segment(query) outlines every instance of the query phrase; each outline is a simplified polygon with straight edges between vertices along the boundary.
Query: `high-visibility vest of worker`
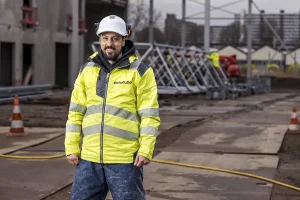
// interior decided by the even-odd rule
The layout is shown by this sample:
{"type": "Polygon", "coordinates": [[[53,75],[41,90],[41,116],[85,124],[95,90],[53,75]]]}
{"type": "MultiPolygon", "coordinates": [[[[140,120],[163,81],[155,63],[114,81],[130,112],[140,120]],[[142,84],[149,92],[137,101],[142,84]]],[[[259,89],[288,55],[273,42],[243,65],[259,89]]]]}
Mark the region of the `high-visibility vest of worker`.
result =
{"type": "Polygon", "coordinates": [[[208,55],[206,55],[206,58],[210,59],[213,66],[216,70],[219,70],[220,66],[220,58],[219,53],[214,51],[215,52],[212,52],[208,55]]]}
{"type": "Polygon", "coordinates": [[[101,20],[96,29],[96,34],[99,38],[100,47],[98,51],[94,53],[82,67],[74,84],[66,127],[65,150],[68,162],[76,167],[75,175],[71,193],[71,200],[88,199],[105,199],[108,191],[111,191],[113,199],[145,200],[145,192],[143,186],[143,166],[149,164],[152,157],[160,123],[157,87],[153,69],[139,60],[134,43],[128,39],[129,29],[124,20],[115,15],[110,15],[101,20]]]}
{"type": "Polygon", "coordinates": [[[220,66],[219,55],[217,52],[211,52],[208,56],[207,54],[207,58],[211,60],[212,62],[213,68],[214,66],[217,70],[220,66]]]}
{"type": "Polygon", "coordinates": [[[218,73],[222,73],[221,70],[229,77],[239,77],[240,75],[240,71],[239,67],[236,62],[236,55],[228,56],[220,56],[219,53],[215,52],[212,52],[211,54],[206,57],[211,60],[213,66],[216,70],[218,73]]]}
{"type": "Polygon", "coordinates": [[[212,65],[215,69],[219,75],[222,74],[220,66],[219,54],[216,52],[214,51],[212,52],[208,55],[206,55],[206,58],[210,59],[210,60],[212,64],[212,65]]]}

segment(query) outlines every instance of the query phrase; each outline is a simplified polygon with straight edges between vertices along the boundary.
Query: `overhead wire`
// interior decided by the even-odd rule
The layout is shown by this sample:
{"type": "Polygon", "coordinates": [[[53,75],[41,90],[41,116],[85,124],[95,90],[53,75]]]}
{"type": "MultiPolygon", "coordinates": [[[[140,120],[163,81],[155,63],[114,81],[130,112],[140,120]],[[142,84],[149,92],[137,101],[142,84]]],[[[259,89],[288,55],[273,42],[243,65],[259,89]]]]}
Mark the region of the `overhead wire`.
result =
{"type": "MultiPolygon", "coordinates": [[[[211,11],[216,10],[220,10],[227,13],[232,14],[238,14],[224,9],[222,9],[231,5],[233,5],[239,3],[243,1],[246,1],[244,0],[237,0],[235,1],[230,3],[224,4],[220,6],[211,6],[210,12],[211,11]]],[[[205,13],[205,11],[201,11],[203,12],[195,13],[187,17],[188,18],[194,17],[205,13]]],[[[201,2],[201,3],[195,0],[188,0],[191,1],[195,3],[202,4],[200,5],[205,5],[205,4],[201,2]]]]}
{"type": "MultiPolygon", "coordinates": [[[[226,10],[225,9],[216,7],[211,5],[210,7],[213,9],[217,9],[223,12],[231,14],[236,14],[236,13],[226,10]]],[[[188,0],[190,1],[201,5],[205,6],[205,3],[201,2],[197,0],[188,0]]]]}

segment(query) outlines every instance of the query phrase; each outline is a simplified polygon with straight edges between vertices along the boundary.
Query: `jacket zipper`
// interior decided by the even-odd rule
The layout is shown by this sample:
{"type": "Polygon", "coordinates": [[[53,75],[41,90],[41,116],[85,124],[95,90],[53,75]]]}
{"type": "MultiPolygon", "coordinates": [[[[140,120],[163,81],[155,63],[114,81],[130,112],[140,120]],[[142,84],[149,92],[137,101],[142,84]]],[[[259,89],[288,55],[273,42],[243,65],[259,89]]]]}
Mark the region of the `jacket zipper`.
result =
{"type": "Polygon", "coordinates": [[[106,103],[107,94],[109,79],[110,73],[108,73],[106,77],[106,86],[104,98],[103,102],[102,113],[101,131],[100,138],[100,163],[103,163],[103,138],[104,122],[105,109],[106,103]]]}
{"type": "MultiPolygon", "coordinates": [[[[114,70],[114,69],[109,73],[107,74],[106,78],[107,82],[106,83],[106,88],[103,102],[102,113],[101,129],[100,138],[100,163],[103,164],[103,136],[104,124],[104,120],[105,110],[106,102],[108,87],[109,79],[110,75],[114,70]]],[[[126,66],[119,67],[117,68],[122,68],[128,66],[126,65],[126,66]]],[[[99,67],[101,66],[97,64],[99,67]]]]}

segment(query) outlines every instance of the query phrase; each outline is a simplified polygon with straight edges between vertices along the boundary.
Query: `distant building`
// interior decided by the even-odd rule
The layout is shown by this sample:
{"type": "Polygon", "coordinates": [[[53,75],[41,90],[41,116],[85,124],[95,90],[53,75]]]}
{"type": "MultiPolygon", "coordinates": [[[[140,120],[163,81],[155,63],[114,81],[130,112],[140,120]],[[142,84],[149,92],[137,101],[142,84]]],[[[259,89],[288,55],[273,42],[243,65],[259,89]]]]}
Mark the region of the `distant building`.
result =
{"type": "Polygon", "coordinates": [[[236,55],[236,58],[238,62],[242,62],[246,61],[247,57],[246,53],[241,50],[238,48],[228,45],[228,46],[221,48],[218,52],[220,56],[229,56],[236,55]]]}
{"type": "Polygon", "coordinates": [[[269,64],[275,64],[281,66],[283,66],[284,57],[282,53],[266,45],[256,50],[252,55],[252,63],[255,64],[262,69],[263,69],[269,64]]]}
{"type": "MultiPolygon", "coordinates": [[[[266,45],[270,45],[274,47],[277,47],[281,45],[279,40],[274,35],[262,16],[262,15],[266,17],[271,25],[273,26],[277,33],[280,37],[286,44],[290,48],[294,48],[296,41],[299,41],[300,35],[300,13],[286,13],[282,10],[278,13],[273,13],[269,14],[262,10],[260,14],[252,14],[252,30],[253,44],[259,46],[266,45]]],[[[236,15],[236,18],[241,17],[238,15],[236,15]]],[[[247,13],[244,18],[247,19],[247,13]]],[[[246,29],[245,34],[246,36],[246,29]]]]}
{"type": "MultiPolygon", "coordinates": [[[[174,14],[167,14],[167,16],[165,20],[165,31],[164,29],[165,35],[166,43],[173,45],[181,45],[181,34],[182,20],[180,19],[176,19],[176,15],[174,14]]],[[[186,21],[186,44],[189,45],[196,45],[199,47],[203,47],[204,43],[204,25],[197,25],[196,23],[192,22],[186,21]]],[[[227,26],[211,26],[210,29],[210,42],[212,47],[217,48],[223,47],[224,45],[222,42],[221,34],[223,30],[224,30],[229,27],[227,26]]]]}
{"type": "MultiPolygon", "coordinates": [[[[176,19],[176,15],[174,14],[167,14],[167,16],[165,20],[165,31],[164,29],[166,42],[167,43],[171,45],[181,45],[181,34],[182,20],[176,19]]],[[[202,41],[203,41],[203,33],[204,29],[203,26],[199,26],[195,23],[187,21],[186,22],[186,43],[189,44],[198,43],[202,41]]]]}
{"type": "Polygon", "coordinates": [[[288,54],[286,56],[286,63],[284,64],[289,65],[300,65],[300,48],[298,48],[288,54]]]}
{"type": "MultiPolygon", "coordinates": [[[[252,52],[252,64],[256,65],[260,70],[265,69],[268,64],[274,64],[282,67],[283,69],[284,63],[284,57],[283,53],[272,48],[266,45],[257,49],[252,52]]],[[[247,63],[247,52],[243,52],[242,48],[234,47],[229,45],[227,46],[222,48],[217,52],[222,56],[227,56],[236,55],[237,61],[237,63],[243,66],[247,63]]],[[[292,63],[291,56],[288,57],[289,64],[290,63],[292,63]]],[[[294,53],[297,51],[293,52],[294,53]]]]}
{"type": "Polygon", "coordinates": [[[2,0],[0,6],[0,86],[18,85],[27,84],[54,84],[62,86],[72,86],[75,78],[79,72],[79,68],[92,52],[91,43],[98,39],[95,33],[94,23],[99,21],[104,17],[111,14],[115,14],[126,19],[128,0],[77,0],[79,5],[78,13],[79,17],[79,22],[78,27],[79,31],[75,46],[79,46],[75,50],[78,57],[78,63],[71,65],[73,56],[71,55],[72,49],[72,7],[74,0],[2,0]]]}
{"type": "Polygon", "coordinates": [[[221,35],[222,31],[226,28],[228,27],[226,26],[212,26],[210,27],[210,31],[211,39],[210,37],[211,43],[211,45],[214,47],[221,46],[225,46],[222,44],[221,35]]]}
{"type": "MultiPolygon", "coordinates": [[[[252,43],[254,48],[260,48],[261,46],[268,45],[276,49],[278,49],[281,45],[280,38],[286,45],[290,51],[296,47],[300,46],[300,13],[286,13],[282,10],[278,13],[266,13],[262,10],[260,14],[252,14],[252,43]],[[280,39],[278,39],[262,16],[265,17],[276,32],[280,39]]],[[[236,14],[232,23],[224,26],[210,26],[210,45],[215,48],[220,48],[226,45],[242,46],[247,44],[247,14],[242,18],[240,14],[236,14]]],[[[181,20],[176,19],[175,15],[168,15],[165,24],[165,32],[172,36],[172,24],[177,25],[175,30],[177,43],[180,44],[181,26],[181,20]]],[[[192,40],[187,38],[187,44],[192,45],[203,46],[204,25],[198,25],[195,23],[188,22],[186,27],[192,27],[193,32],[198,32],[197,40],[192,40]]],[[[186,36],[188,37],[188,31],[186,36]]],[[[175,38],[171,39],[175,41],[175,38]]],[[[284,51],[284,48],[280,49],[284,51]]]]}

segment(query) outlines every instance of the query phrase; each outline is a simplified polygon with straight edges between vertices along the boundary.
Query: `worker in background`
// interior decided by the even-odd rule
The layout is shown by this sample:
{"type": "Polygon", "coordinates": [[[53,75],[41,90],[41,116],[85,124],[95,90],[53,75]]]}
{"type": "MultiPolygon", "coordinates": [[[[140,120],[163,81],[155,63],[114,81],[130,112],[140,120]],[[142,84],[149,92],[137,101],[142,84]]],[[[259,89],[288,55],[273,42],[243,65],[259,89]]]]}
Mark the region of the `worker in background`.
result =
{"type": "Polygon", "coordinates": [[[219,74],[220,68],[219,54],[218,53],[214,51],[215,52],[211,52],[210,55],[207,56],[207,58],[211,60],[213,66],[217,71],[219,74]]]}
{"type": "Polygon", "coordinates": [[[130,40],[126,39],[128,32],[124,20],[117,16],[111,15],[102,19],[97,28],[96,33],[99,37],[100,49],[93,54],[81,68],[73,88],[66,128],[65,151],[68,162],[76,167],[75,175],[71,195],[71,200],[89,200],[93,199],[104,200],[109,189],[114,200],[145,200],[145,195],[143,184],[143,166],[148,165],[152,157],[160,122],[157,88],[154,74],[152,68],[141,62],[135,53],[135,44],[130,40]],[[80,148],[81,138],[83,143],[80,148]]]}
{"type": "MultiPolygon", "coordinates": [[[[211,61],[212,65],[220,76],[221,73],[220,68],[219,54],[216,52],[214,51],[209,54],[210,55],[205,55],[205,57],[211,61]]],[[[212,84],[213,81],[212,78],[206,70],[205,71],[203,67],[202,69],[204,76],[205,79],[208,84],[212,84]]],[[[210,71],[210,73],[212,69],[211,67],[210,71]]],[[[214,74],[213,72],[212,74],[214,74]]]]}

